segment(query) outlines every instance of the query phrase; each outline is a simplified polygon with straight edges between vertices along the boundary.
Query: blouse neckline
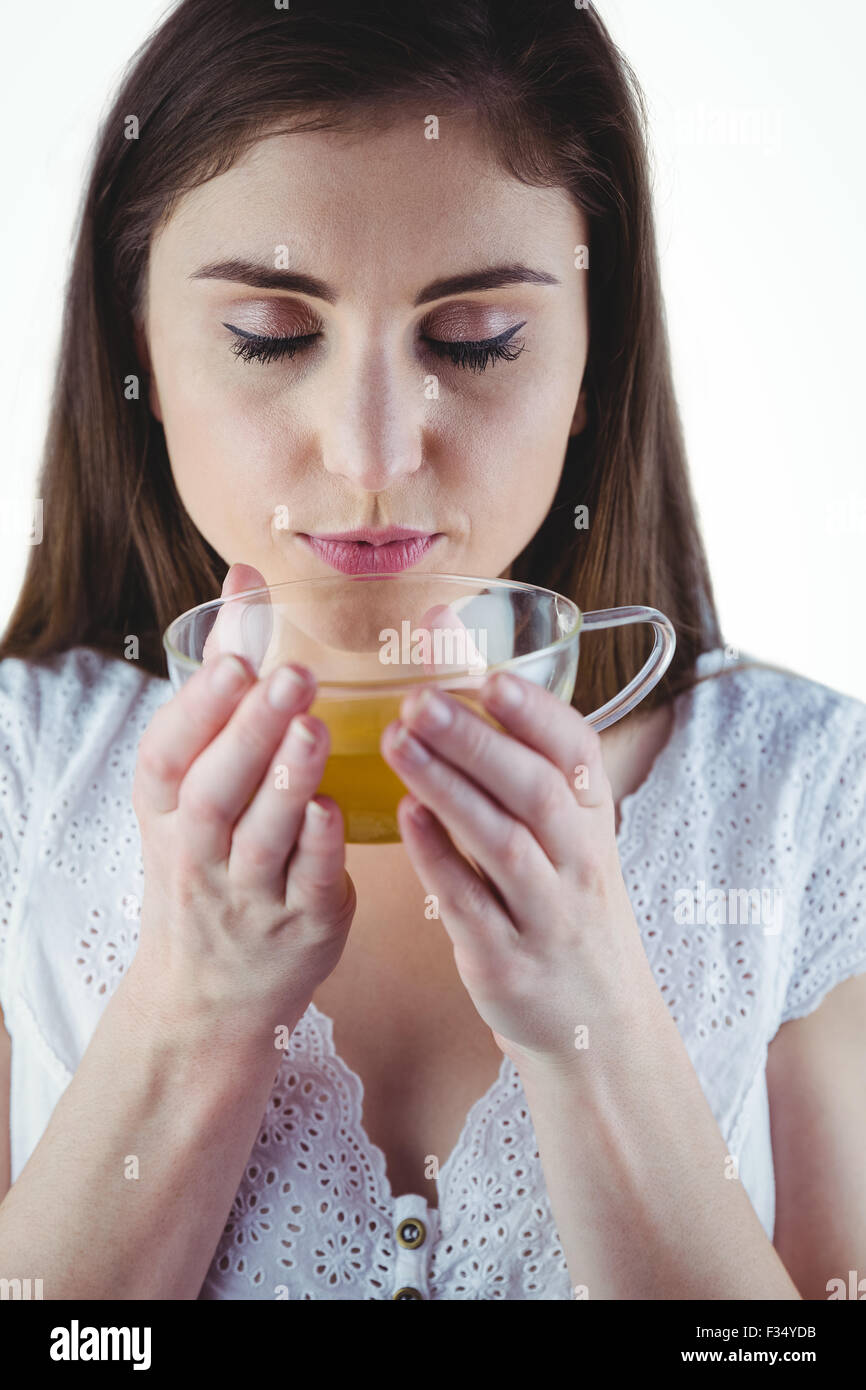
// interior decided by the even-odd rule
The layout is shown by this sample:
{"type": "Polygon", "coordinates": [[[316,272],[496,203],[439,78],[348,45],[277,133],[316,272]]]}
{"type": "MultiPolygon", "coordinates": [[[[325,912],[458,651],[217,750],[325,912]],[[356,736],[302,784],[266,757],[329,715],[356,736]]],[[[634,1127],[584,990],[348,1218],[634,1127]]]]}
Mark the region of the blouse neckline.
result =
{"type": "MultiPolygon", "coordinates": [[[[445,1178],[471,1143],[472,1137],[486,1113],[500,1104],[506,1093],[507,1086],[515,1084],[516,1070],[507,1055],[503,1055],[498,1074],[491,1086],[471,1105],[452,1151],[440,1168],[436,1180],[437,1208],[430,1208],[423,1194],[417,1193],[394,1195],[387,1169],[387,1160],[384,1151],[372,1141],[365,1128],[363,1119],[364,1085],[360,1076],[348,1066],[335,1047],[332,1019],[311,1000],[308,1006],[312,1019],[320,1022],[332,1062],[338,1067],[357,1100],[357,1125],[365,1146],[375,1163],[381,1200],[390,1208],[402,1203],[409,1205],[421,1204],[427,1213],[440,1210],[445,1178]]],[[[628,840],[635,806],[663,783],[687,739],[691,726],[690,716],[697,687],[693,686],[674,696],[674,721],[667,740],[657,753],[647,775],[639,786],[620,800],[620,825],[615,840],[621,853],[628,840]]],[[[716,669],[721,648],[700,655],[697,664],[697,675],[702,676],[716,669]]]]}

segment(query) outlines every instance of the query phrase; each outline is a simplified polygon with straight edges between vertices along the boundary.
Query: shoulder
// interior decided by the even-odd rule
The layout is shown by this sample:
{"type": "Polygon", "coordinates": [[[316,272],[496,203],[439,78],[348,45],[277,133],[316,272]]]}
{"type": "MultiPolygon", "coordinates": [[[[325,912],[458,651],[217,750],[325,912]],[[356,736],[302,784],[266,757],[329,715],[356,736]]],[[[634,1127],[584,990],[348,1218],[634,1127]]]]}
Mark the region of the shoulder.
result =
{"type": "Polygon", "coordinates": [[[108,709],[144,698],[158,702],[169,694],[169,683],[140,668],[136,662],[111,657],[91,647],[77,646],[40,660],[12,657],[0,659],[0,731],[15,742],[32,743],[36,737],[56,731],[58,719],[64,725],[83,725],[108,709]]]}
{"type": "Polygon", "coordinates": [[[57,788],[69,766],[80,765],[96,747],[123,733],[137,740],[155,707],[170,695],[170,684],[139,668],[136,663],[110,657],[90,647],[77,646],[39,661],[9,656],[0,662],[0,808],[9,823],[32,825],[51,787],[57,788]]]}
{"type": "Polygon", "coordinates": [[[771,710],[778,720],[786,720],[788,716],[808,714],[820,717],[838,710],[840,719],[866,715],[866,705],[862,701],[791,669],[762,662],[756,657],[743,654],[733,659],[726,656],[724,648],[701,654],[697,668],[698,686],[712,689],[721,707],[771,710]]]}
{"type": "Polygon", "coordinates": [[[699,658],[698,681],[692,693],[694,720],[714,744],[760,765],[770,780],[783,776],[802,788],[804,802],[814,803],[832,780],[835,768],[850,755],[866,752],[866,704],[860,700],[791,670],[768,665],[746,655],[730,662],[721,649],[699,658]]]}
{"type": "Polygon", "coordinates": [[[866,702],[794,672],[749,660],[740,664],[712,663],[712,672],[694,688],[692,709],[695,727],[690,743],[690,756],[704,765],[704,780],[717,803],[724,802],[732,812],[750,802],[752,835],[771,832],[807,881],[806,891],[821,896],[848,868],[861,849],[866,801],[866,702]],[[841,868],[822,872],[825,883],[820,883],[816,865],[825,858],[841,868]]]}
{"type": "Polygon", "coordinates": [[[8,657],[0,661],[0,1003],[8,1019],[23,924],[33,939],[43,938],[46,959],[68,946],[68,933],[80,932],[86,916],[97,916],[106,909],[74,894],[88,884],[90,873],[109,883],[123,861],[123,848],[135,845],[135,817],[129,805],[128,786],[140,738],[156,707],[171,696],[171,684],[122,659],[115,659],[89,647],[75,647],[39,661],[8,657]]]}
{"type": "Polygon", "coordinates": [[[782,903],[776,1026],[814,1011],[834,985],[866,970],[866,703],[798,673],[749,660],[729,665],[719,660],[710,663],[714,673],[695,688],[695,706],[704,722],[701,749],[707,748],[720,838],[732,826],[738,868],[760,849],[761,882],[778,888],[782,903]]]}

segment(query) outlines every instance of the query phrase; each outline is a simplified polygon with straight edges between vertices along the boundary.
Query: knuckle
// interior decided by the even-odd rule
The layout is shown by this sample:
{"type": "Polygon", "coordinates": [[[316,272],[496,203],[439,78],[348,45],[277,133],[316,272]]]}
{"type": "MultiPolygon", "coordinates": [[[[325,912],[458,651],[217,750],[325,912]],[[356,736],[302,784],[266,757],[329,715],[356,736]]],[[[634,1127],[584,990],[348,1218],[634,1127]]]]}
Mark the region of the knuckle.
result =
{"type": "Polygon", "coordinates": [[[462,977],[473,989],[485,992],[501,992],[502,996],[517,1001],[521,999],[524,985],[519,967],[509,959],[493,958],[492,953],[481,953],[474,951],[463,953],[455,950],[455,959],[462,977]]]}
{"type": "Polygon", "coordinates": [[[521,874],[527,867],[532,845],[532,838],[527,830],[522,824],[514,822],[505,834],[501,852],[501,860],[506,871],[513,876],[521,874]]]}
{"type": "Polygon", "coordinates": [[[527,797],[527,806],[529,818],[533,824],[549,825],[557,821],[565,812],[567,808],[564,784],[561,777],[550,777],[545,770],[534,783],[527,797]]]}
{"type": "Polygon", "coordinates": [[[233,732],[235,740],[245,754],[258,757],[271,750],[274,740],[273,732],[261,708],[254,710],[245,710],[243,717],[236,721],[233,732]]]}
{"type": "Polygon", "coordinates": [[[582,853],[578,855],[572,869],[575,883],[580,893],[589,897],[602,897],[606,895],[608,879],[608,868],[601,855],[593,852],[591,845],[586,845],[582,853]]]}
{"type": "Polygon", "coordinates": [[[209,826],[219,827],[226,824],[228,819],[226,812],[212,794],[187,778],[182,784],[178,796],[178,809],[184,819],[209,826]]]}
{"type": "Polygon", "coordinates": [[[291,888],[307,902],[333,898],[335,882],[333,867],[325,857],[316,856],[297,867],[291,878],[291,888]]]}
{"type": "Polygon", "coordinates": [[[141,813],[147,809],[146,798],[142,784],[142,776],[139,763],[137,763],[134,773],[131,791],[131,802],[136,815],[141,815],[141,813]]]}
{"type": "Polygon", "coordinates": [[[467,713],[464,740],[466,754],[470,762],[483,761],[487,755],[493,734],[491,727],[476,715],[467,713]]]}
{"type": "Polygon", "coordinates": [[[158,882],[160,896],[183,916],[194,913],[199,914],[211,892],[211,884],[201,864],[193,855],[182,836],[175,830],[171,838],[171,846],[164,841],[156,851],[151,847],[145,872],[146,881],[151,878],[158,882]]]}
{"type": "Polygon", "coordinates": [[[303,908],[309,913],[317,915],[330,900],[333,893],[333,881],[322,874],[314,871],[305,871],[303,875],[298,877],[293,883],[293,892],[296,900],[303,904],[303,908]]]}
{"type": "Polygon", "coordinates": [[[131,797],[131,803],[132,809],[138,823],[140,832],[144,835],[145,827],[150,825],[152,816],[152,808],[148,798],[139,783],[134,780],[131,797]]]}
{"type": "Polygon", "coordinates": [[[357,894],[354,883],[347,872],[343,870],[345,892],[342,904],[337,910],[337,920],[342,921],[353,916],[357,906],[357,894]]]}
{"type": "Polygon", "coordinates": [[[288,846],[280,847],[265,842],[253,832],[247,831],[236,831],[232,840],[232,859],[239,861],[255,870],[267,870],[281,863],[288,851],[288,846]]]}
{"type": "MultiPolygon", "coordinates": [[[[486,918],[490,906],[488,889],[478,876],[473,874],[461,894],[460,909],[472,918],[486,918]]],[[[447,904],[440,904],[440,910],[447,910],[447,904]]]]}
{"type": "Polygon", "coordinates": [[[156,739],[145,734],[139,746],[136,768],[139,775],[135,781],[140,784],[141,774],[151,780],[169,783],[176,780],[183,770],[167,747],[156,739]]]}
{"type": "Polygon", "coordinates": [[[326,917],[330,921],[342,921],[354,914],[357,898],[354,884],[341,864],[335,877],[334,867],[323,860],[305,865],[302,871],[289,875],[289,884],[294,904],[302,904],[302,911],[315,917],[326,917]],[[338,903],[340,881],[343,885],[342,897],[338,903]]]}

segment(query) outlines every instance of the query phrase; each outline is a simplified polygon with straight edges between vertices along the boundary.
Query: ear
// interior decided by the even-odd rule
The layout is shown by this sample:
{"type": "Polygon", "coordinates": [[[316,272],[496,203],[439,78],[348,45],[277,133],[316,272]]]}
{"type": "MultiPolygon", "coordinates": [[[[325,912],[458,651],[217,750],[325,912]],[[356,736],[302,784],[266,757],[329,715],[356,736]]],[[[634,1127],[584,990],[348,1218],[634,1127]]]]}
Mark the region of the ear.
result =
{"type": "Polygon", "coordinates": [[[136,322],[134,330],[135,345],[142,369],[147,378],[150,410],[157,420],[162,424],[162,416],[157,386],[151,370],[150,356],[145,332],[143,327],[140,323],[136,322]]]}
{"type": "Polygon", "coordinates": [[[578,435],[585,429],[588,421],[588,417],[586,397],[586,390],[582,386],[578,399],[574,413],[571,427],[569,433],[570,437],[578,435]]]}

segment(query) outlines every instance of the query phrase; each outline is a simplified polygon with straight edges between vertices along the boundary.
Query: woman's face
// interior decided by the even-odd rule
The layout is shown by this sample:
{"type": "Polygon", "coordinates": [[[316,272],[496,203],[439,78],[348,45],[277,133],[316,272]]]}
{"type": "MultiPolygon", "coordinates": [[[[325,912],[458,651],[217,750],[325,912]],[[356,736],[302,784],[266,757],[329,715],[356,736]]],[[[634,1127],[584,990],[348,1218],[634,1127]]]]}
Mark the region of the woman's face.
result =
{"type": "Polygon", "coordinates": [[[142,353],[152,372],[151,407],[162,422],[176,486],[192,520],[226,562],[253,564],[269,583],[334,573],[331,563],[303,537],[361,529],[409,528],[438,536],[412,567],[450,573],[502,576],[544,521],[559,482],[568,436],[583,426],[582,380],[588,349],[587,271],[575,267],[575,247],[588,244],[587,222],[565,190],[529,188],[500,170],[469,121],[441,123],[438,140],[425,138],[424,118],[406,116],[379,134],[320,133],[269,135],[226,172],[184,196],[151,245],[142,353]],[[512,360],[487,360],[483,370],[459,365],[461,345],[499,338],[512,360]],[[306,338],[291,355],[267,339],[306,338]]]}

